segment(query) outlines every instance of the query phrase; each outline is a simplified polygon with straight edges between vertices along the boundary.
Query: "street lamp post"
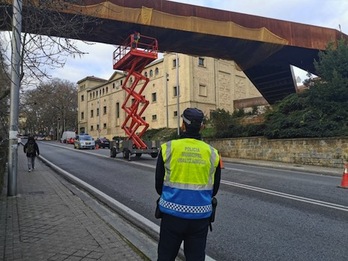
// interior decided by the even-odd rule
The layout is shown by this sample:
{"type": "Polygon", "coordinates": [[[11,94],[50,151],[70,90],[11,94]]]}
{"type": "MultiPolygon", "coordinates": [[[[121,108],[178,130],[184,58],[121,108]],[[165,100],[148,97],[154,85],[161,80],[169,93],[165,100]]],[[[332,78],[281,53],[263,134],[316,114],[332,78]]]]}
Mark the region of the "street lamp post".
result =
{"type": "Polygon", "coordinates": [[[17,182],[18,160],[18,150],[17,133],[18,135],[19,105],[20,75],[20,58],[21,40],[22,18],[22,0],[13,0],[13,14],[12,19],[13,23],[12,30],[12,40],[11,67],[11,94],[10,115],[9,138],[9,144],[8,167],[8,196],[17,196],[17,182]]]}
{"type": "Polygon", "coordinates": [[[57,123],[57,141],[59,141],[59,134],[60,130],[59,132],[60,126],[60,119],[58,116],[57,123]]]}
{"type": "Polygon", "coordinates": [[[177,131],[178,137],[180,134],[180,97],[179,99],[180,95],[179,78],[179,62],[178,53],[176,53],[176,77],[177,95],[177,131]]]}
{"type": "Polygon", "coordinates": [[[100,138],[100,130],[101,132],[100,127],[100,112],[101,114],[100,107],[100,95],[99,93],[98,106],[98,131],[97,129],[98,133],[98,138],[100,138]]]}
{"type": "Polygon", "coordinates": [[[166,73],[165,81],[167,82],[165,83],[166,89],[166,94],[165,92],[166,96],[166,127],[169,128],[169,116],[168,101],[168,87],[169,75],[170,74],[166,73]]]}

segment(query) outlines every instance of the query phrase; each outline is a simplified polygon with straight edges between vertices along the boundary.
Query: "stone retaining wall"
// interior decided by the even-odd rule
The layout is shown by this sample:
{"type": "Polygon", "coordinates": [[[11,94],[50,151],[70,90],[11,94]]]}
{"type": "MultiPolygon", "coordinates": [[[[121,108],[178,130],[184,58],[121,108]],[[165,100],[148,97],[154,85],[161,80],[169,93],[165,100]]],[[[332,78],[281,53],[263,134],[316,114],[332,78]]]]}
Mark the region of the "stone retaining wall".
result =
{"type": "Polygon", "coordinates": [[[246,159],[266,160],[297,164],[310,165],[341,168],[343,164],[348,158],[348,137],[337,138],[287,139],[282,139],[272,140],[262,137],[252,137],[250,138],[234,138],[214,140],[205,140],[210,144],[219,150],[222,156],[226,157],[246,159]]]}

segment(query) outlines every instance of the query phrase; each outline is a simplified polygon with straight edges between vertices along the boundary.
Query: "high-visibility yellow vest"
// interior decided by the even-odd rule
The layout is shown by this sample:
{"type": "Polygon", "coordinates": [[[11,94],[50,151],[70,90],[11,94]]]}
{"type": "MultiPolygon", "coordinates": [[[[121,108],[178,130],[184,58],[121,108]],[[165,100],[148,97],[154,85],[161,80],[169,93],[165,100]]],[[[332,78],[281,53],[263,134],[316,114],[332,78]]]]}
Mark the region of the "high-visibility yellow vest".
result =
{"type": "Polygon", "coordinates": [[[176,140],[170,141],[161,146],[161,151],[164,162],[165,172],[163,188],[161,197],[159,203],[160,210],[164,213],[183,218],[194,219],[198,219],[210,217],[212,210],[211,200],[212,196],[214,181],[215,170],[219,163],[219,156],[217,150],[211,146],[200,140],[189,138],[176,140]]]}

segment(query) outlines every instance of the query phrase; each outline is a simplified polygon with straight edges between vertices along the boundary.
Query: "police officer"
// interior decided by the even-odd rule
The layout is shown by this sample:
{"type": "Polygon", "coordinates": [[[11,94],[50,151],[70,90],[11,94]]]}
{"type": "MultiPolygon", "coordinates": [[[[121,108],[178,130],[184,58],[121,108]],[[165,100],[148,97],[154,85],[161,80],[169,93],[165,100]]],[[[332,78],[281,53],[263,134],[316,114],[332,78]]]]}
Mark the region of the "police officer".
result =
{"type": "Polygon", "coordinates": [[[221,170],[219,160],[219,155],[216,149],[201,140],[200,131],[203,127],[203,121],[204,115],[202,111],[196,108],[187,108],[182,115],[183,122],[181,127],[182,133],[180,139],[169,141],[161,146],[161,151],[158,157],[156,168],[155,186],[157,192],[160,196],[158,206],[162,217],[160,231],[160,238],[158,246],[158,261],[175,260],[181,244],[184,240],[184,253],[187,261],[197,261],[205,259],[205,252],[208,229],[212,212],[212,197],[217,194],[219,187],[221,175],[221,170]]]}

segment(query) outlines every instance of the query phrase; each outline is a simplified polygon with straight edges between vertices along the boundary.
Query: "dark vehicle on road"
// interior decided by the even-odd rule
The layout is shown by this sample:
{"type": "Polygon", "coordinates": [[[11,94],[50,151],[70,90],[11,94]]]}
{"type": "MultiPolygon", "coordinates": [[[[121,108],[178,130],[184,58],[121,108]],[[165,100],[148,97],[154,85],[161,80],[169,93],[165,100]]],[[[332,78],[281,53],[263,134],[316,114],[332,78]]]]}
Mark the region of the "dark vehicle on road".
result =
{"type": "Polygon", "coordinates": [[[138,159],[139,158],[144,154],[150,154],[152,158],[156,158],[158,156],[159,150],[159,145],[160,147],[159,141],[146,141],[147,147],[148,148],[142,149],[137,149],[131,141],[126,138],[122,138],[114,137],[112,141],[110,143],[110,157],[115,158],[118,153],[122,153],[123,154],[123,158],[126,159],[130,160],[131,159],[131,155],[135,155],[138,159]]]}
{"type": "Polygon", "coordinates": [[[95,140],[95,145],[99,147],[100,148],[110,148],[110,140],[104,137],[105,138],[99,138],[95,140]]]}

